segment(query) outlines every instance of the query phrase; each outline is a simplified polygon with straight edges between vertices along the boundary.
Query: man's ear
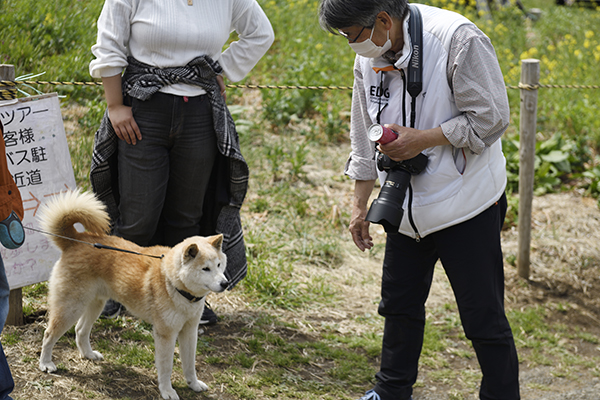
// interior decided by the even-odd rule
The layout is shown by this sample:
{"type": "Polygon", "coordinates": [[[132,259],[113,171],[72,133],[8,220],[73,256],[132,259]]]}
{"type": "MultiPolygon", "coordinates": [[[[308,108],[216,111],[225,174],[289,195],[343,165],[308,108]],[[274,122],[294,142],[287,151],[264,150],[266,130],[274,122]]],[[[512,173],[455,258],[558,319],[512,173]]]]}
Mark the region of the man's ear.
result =
{"type": "Polygon", "coordinates": [[[377,16],[377,20],[384,24],[386,30],[390,30],[392,26],[393,22],[392,21],[392,17],[385,11],[381,11],[377,16]]]}

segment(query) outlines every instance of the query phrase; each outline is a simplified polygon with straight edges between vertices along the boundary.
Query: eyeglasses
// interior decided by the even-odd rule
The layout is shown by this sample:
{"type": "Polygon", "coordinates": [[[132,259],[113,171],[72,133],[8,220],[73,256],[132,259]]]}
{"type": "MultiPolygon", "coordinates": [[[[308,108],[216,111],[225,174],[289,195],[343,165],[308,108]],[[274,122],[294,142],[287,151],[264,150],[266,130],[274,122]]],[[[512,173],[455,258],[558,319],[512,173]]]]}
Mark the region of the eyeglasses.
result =
{"type": "Polygon", "coordinates": [[[355,43],[361,35],[366,27],[362,27],[361,31],[358,34],[352,41],[349,36],[345,33],[341,31],[338,32],[347,39],[348,39],[349,43],[355,43]]]}

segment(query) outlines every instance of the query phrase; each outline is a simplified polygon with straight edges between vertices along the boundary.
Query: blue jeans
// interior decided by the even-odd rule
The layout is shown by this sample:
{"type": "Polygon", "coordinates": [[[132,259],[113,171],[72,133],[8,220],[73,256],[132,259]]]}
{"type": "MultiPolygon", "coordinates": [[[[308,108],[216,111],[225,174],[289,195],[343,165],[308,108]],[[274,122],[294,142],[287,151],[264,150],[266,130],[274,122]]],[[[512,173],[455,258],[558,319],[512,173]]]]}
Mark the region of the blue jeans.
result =
{"type": "Polygon", "coordinates": [[[146,101],[132,100],[132,112],[143,137],[134,146],[120,140],[118,150],[119,187],[120,197],[119,207],[120,215],[115,227],[115,234],[143,246],[158,244],[173,246],[189,236],[199,235],[204,201],[218,150],[213,123],[210,101],[206,95],[186,98],[158,92],[146,101]]]}
{"type": "MultiPolygon", "coordinates": [[[[9,395],[14,390],[14,382],[4,351],[0,342],[0,400],[11,399],[9,395]]],[[[2,259],[0,256],[0,333],[2,332],[9,310],[9,300],[10,288],[7,279],[2,259]]]]}

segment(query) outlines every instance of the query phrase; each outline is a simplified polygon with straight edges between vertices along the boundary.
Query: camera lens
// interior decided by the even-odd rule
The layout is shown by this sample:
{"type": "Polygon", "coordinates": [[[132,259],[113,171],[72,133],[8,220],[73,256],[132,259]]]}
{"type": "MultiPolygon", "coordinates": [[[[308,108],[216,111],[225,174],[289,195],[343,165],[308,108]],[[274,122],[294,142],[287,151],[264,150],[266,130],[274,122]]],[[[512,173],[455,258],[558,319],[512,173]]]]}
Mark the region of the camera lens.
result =
{"type": "Polygon", "coordinates": [[[367,214],[366,220],[374,223],[381,224],[387,233],[394,233],[398,231],[403,215],[403,205],[409,183],[412,175],[407,171],[399,168],[390,170],[387,179],[382,187],[378,198],[374,200],[367,214]]]}
{"type": "Polygon", "coordinates": [[[403,215],[403,205],[407,190],[410,184],[411,176],[419,174],[426,168],[428,160],[427,156],[421,153],[414,158],[404,161],[399,162],[392,160],[387,156],[380,153],[377,159],[377,165],[379,170],[384,171],[388,171],[388,176],[383,186],[377,199],[374,200],[367,214],[366,220],[370,222],[381,224],[387,233],[394,233],[398,231],[403,215]]]}

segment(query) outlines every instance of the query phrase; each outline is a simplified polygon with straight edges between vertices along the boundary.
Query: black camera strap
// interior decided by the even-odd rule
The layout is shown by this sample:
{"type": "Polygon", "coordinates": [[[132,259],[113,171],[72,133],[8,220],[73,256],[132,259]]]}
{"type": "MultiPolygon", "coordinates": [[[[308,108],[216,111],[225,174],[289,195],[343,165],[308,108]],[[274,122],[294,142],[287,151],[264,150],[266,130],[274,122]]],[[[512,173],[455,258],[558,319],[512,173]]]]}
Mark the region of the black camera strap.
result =
{"type": "MultiPolygon", "coordinates": [[[[411,128],[415,128],[416,114],[416,106],[417,96],[422,92],[422,76],[423,26],[422,17],[420,11],[417,7],[409,5],[410,14],[408,31],[410,35],[412,47],[412,55],[407,69],[408,79],[407,90],[411,97],[411,120],[410,124],[411,128]]],[[[420,236],[412,215],[412,207],[413,193],[412,184],[409,182],[408,216],[410,224],[415,232],[417,242],[420,241],[420,236]]]]}
{"type": "MultiPolygon", "coordinates": [[[[422,90],[422,59],[423,37],[423,27],[422,18],[420,10],[416,7],[408,5],[410,14],[408,31],[411,39],[412,51],[411,58],[407,68],[408,82],[405,87],[411,97],[411,120],[410,127],[414,128],[416,117],[416,99],[422,90]]],[[[379,101],[379,110],[376,117],[377,123],[380,123],[380,117],[382,112],[388,105],[381,107],[381,98],[379,101]]],[[[383,88],[383,73],[380,79],[380,88],[383,88]]],[[[404,113],[404,124],[406,118],[404,113]]]]}
{"type": "MultiPolygon", "coordinates": [[[[422,69],[423,31],[423,23],[421,13],[417,7],[408,5],[410,13],[408,30],[412,47],[412,52],[407,69],[407,78],[401,70],[404,85],[402,105],[403,105],[403,123],[406,127],[405,99],[407,91],[411,97],[411,116],[410,127],[415,129],[416,113],[416,103],[418,95],[422,92],[423,85],[422,80],[422,69]]],[[[420,235],[413,219],[412,212],[413,189],[409,179],[408,186],[409,197],[408,200],[408,215],[409,221],[415,233],[417,241],[420,241],[420,235]]],[[[380,114],[387,105],[381,108],[381,98],[379,104],[379,111],[377,115],[377,123],[380,123],[380,114]]],[[[366,219],[374,223],[377,220],[369,219],[370,209],[366,219]]],[[[380,88],[383,88],[383,74],[381,75],[380,88]]]]}
{"type": "Polygon", "coordinates": [[[416,99],[422,90],[422,61],[423,39],[423,28],[422,17],[420,11],[417,7],[409,5],[410,14],[408,31],[411,39],[412,49],[412,55],[407,69],[408,77],[408,81],[407,90],[411,97],[411,128],[415,128],[416,112],[416,99]]]}

